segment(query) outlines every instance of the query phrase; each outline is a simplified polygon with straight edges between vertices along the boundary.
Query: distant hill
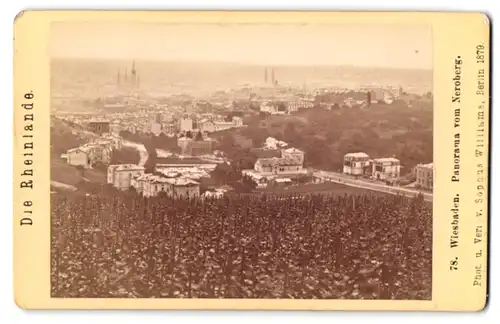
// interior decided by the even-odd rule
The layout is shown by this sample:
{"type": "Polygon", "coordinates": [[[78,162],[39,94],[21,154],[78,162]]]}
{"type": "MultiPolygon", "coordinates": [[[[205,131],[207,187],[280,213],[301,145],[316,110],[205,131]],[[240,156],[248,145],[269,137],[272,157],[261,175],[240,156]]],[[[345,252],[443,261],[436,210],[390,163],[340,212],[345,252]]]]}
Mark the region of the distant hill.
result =
{"type": "MultiPolygon", "coordinates": [[[[262,84],[264,80],[264,66],[227,63],[195,62],[168,62],[136,61],[136,68],[141,81],[141,89],[146,93],[158,95],[167,95],[176,93],[197,94],[206,94],[229,88],[241,87],[254,84],[262,84]]],[[[335,86],[351,88],[373,83],[384,85],[402,86],[406,91],[422,93],[432,90],[432,70],[413,70],[378,68],[366,68],[347,66],[277,66],[274,71],[279,84],[300,87],[314,88],[328,86],[335,86]]],[[[125,61],[61,59],[53,59],[51,63],[51,78],[52,96],[76,96],[83,99],[115,93],[117,88],[117,73],[120,68],[122,75],[127,68],[130,74],[130,62],[125,61]]]]}

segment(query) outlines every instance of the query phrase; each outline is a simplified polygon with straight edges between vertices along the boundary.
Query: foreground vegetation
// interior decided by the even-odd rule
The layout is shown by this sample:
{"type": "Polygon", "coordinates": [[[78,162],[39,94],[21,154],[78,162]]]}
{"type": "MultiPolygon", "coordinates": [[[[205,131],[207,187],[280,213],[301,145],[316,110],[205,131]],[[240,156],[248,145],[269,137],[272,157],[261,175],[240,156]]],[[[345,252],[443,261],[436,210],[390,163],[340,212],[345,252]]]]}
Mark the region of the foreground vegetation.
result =
{"type": "Polygon", "coordinates": [[[402,299],[431,299],[432,235],[432,209],[421,198],[409,199],[397,196],[380,197],[368,195],[290,197],[270,196],[254,197],[237,195],[218,200],[172,200],[167,197],[143,198],[132,192],[91,195],[56,194],[52,196],[52,248],[51,293],[53,297],[122,297],[139,298],[162,297],[232,298],[402,299]]]}

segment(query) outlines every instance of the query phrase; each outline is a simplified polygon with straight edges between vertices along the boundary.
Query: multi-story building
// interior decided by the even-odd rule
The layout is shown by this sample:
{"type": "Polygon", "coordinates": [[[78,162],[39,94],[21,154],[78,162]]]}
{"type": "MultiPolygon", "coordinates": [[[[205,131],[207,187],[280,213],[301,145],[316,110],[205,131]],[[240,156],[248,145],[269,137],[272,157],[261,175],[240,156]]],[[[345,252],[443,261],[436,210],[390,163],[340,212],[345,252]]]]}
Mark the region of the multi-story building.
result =
{"type": "Polygon", "coordinates": [[[90,148],[81,146],[83,147],[79,147],[68,150],[66,156],[67,160],[67,164],[75,166],[81,166],[85,168],[90,168],[92,163],[91,159],[91,155],[90,148]]]}
{"type": "Polygon", "coordinates": [[[105,135],[96,141],[96,142],[100,144],[105,144],[109,145],[114,149],[121,149],[123,146],[123,141],[119,136],[111,135],[105,135]]]}
{"type": "Polygon", "coordinates": [[[87,129],[88,131],[93,132],[99,134],[109,133],[110,131],[110,124],[108,121],[104,121],[92,120],[94,121],[89,121],[87,124],[87,129]]]}
{"type": "Polygon", "coordinates": [[[154,118],[154,122],[158,124],[161,124],[163,121],[163,115],[160,113],[156,113],[158,114],[155,114],[154,118]]]}
{"type": "Polygon", "coordinates": [[[344,158],[343,173],[345,174],[359,176],[367,174],[371,174],[370,161],[370,157],[366,153],[362,152],[357,152],[355,153],[351,153],[345,154],[344,158]]]}
{"type": "Polygon", "coordinates": [[[103,143],[102,144],[96,143],[86,144],[89,148],[91,153],[90,155],[91,163],[93,164],[98,163],[109,164],[111,161],[112,147],[107,144],[103,143]]]}
{"type": "Polygon", "coordinates": [[[242,127],[243,125],[243,119],[239,117],[235,116],[232,118],[232,122],[235,128],[236,127],[242,127]]]}
{"type": "Polygon", "coordinates": [[[203,119],[198,122],[198,127],[201,132],[206,132],[208,133],[215,132],[216,128],[215,127],[215,122],[211,120],[205,119],[203,119]]]}
{"type": "Polygon", "coordinates": [[[287,147],[288,145],[286,142],[282,141],[280,141],[272,137],[268,137],[265,142],[264,144],[264,148],[269,149],[278,149],[287,147]]]}
{"type": "Polygon", "coordinates": [[[388,90],[392,95],[394,98],[395,99],[399,99],[403,93],[403,90],[401,86],[397,87],[390,86],[389,85],[388,90]]]}
{"type": "Polygon", "coordinates": [[[355,98],[349,97],[348,98],[344,100],[343,104],[348,107],[351,108],[357,105],[358,105],[357,100],[353,99],[355,98]]]}
{"type": "Polygon", "coordinates": [[[226,121],[222,119],[219,119],[215,117],[209,118],[204,118],[198,121],[197,125],[199,130],[202,132],[210,133],[214,132],[221,131],[228,129],[242,127],[243,125],[243,121],[240,117],[234,116],[230,122],[226,121]]]}
{"type": "Polygon", "coordinates": [[[200,184],[197,182],[189,179],[179,178],[173,179],[167,179],[171,186],[174,199],[175,198],[195,198],[200,196],[200,184]]]}
{"type": "Polygon", "coordinates": [[[433,163],[429,163],[427,164],[418,164],[415,169],[416,177],[416,184],[422,188],[429,190],[433,190],[433,163]]]}
{"type": "Polygon", "coordinates": [[[108,140],[100,139],[98,141],[86,144],[79,147],[68,150],[66,154],[67,163],[70,165],[79,166],[86,168],[91,168],[94,164],[99,163],[107,164],[110,163],[113,146],[108,140]]]}
{"type": "Polygon", "coordinates": [[[233,121],[229,122],[225,121],[219,121],[214,123],[215,131],[223,131],[229,129],[238,127],[234,124],[234,122],[233,121]]]}
{"type": "Polygon", "coordinates": [[[166,134],[173,134],[177,132],[177,126],[173,123],[166,123],[162,125],[163,132],[166,134]]]}
{"type": "Polygon", "coordinates": [[[160,123],[154,122],[150,124],[149,125],[149,133],[151,133],[157,136],[162,132],[162,125],[160,123]]]}
{"type": "Polygon", "coordinates": [[[136,176],[144,174],[144,168],[133,164],[121,164],[119,165],[109,165],[107,172],[107,180],[108,184],[112,184],[116,188],[122,190],[126,190],[132,186],[132,179],[136,176]]]}
{"type": "Polygon", "coordinates": [[[383,95],[383,102],[387,104],[392,104],[394,101],[394,96],[391,92],[387,91],[385,91],[383,95]]]}
{"type": "Polygon", "coordinates": [[[372,178],[379,180],[394,180],[400,178],[400,161],[395,158],[392,157],[388,158],[382,158],[374,159],[372,163],[372,178]]]}
{"type": "Polygon", "coordinates": [[[136,191],[146,197],[152,197],[157,196],[162,193],[170,197],[176,198],[194,198],[200,196],[200,187],[199,183],[190,179],[182,178],[168,178],[150,174],[139,174],[134,177],[131,182],[136,191]]]}
{"type": "Polygon", "coordinates": [[[265,102],[260,105],[260,111],[263,112],[271,114],[277,114],[278,112],[278,106],[276,103],[272,102],[265,102]]]}
{"type": "Polygon", "coordinates": [[[361,88],[362,91],[369,92],[370,94],[371,103],[375,103],[379,101],[389,104],[393,103],[393,101],[400,98],[403,92],[401,87],[395,87],[389,86],[385,87],[380,85],[368,85],[361,88]]]}
{"type": "Polygon", "coordinates": [[[283,149],[281,152],[281,154],[282,158],[286,158],[291,159],[298,161],[301,165],[304,163],[304,152],[298,149],[292,147],[292,148],[283,149]]]}
{"type": "Polygon", "coordinates": [[[282,157],[261,158],[257,159],[253,169],[249,170],[243,170],[242,174],[251,178],[256,183],[258,187],[266,187],[269,181],[280,178],[295,178],[307,174],[307,170],[303,168],[303,155],[299,154],[298,150],[292,149],[287,152],[284,150],[281,151],[282,157]]]}
{"type": "Polygon", "coordinates": [[[265,175],[265,174],[272,175],[287,174],[300,173],[302,170],[302,164],[300,160],[296,158],[286,158],[283,157],[279,158],[261,158],[257,160],[254,166],[254,170],[259,173],[265,175]]]}
{"type": "Polygon", "coordinates": [[[287,110],[288,114],[291,114],[298,111],[302,109],[308,109],[313,107],[315,105],[310,101],[301,99],[299,100],[293,100],[288,102],[287,106],[287,110]]]}
{"type": "Polygon", "coordinates": [[[177,145],[180,149],[181,151],[181,154],[185,154],[186,153],[182,153],[187,151],[187,147],[189,143],[193,141],[193,139],[186,137],[180,137],[178,138],[177,139],[177,145]]]}
{"type": "Polygon", "coordinates": [[[171,184],[167,180],[169,179],[158,176],[150,176],[146,179],[145,179],[143,184],[142,195],[146,197],[153,197],[158,195],[162,192],[172,197],[172,188],[171,184]]]}
{"type": "Polygon", "coordinates": [[[121,124],[117,122],[112,122],[114,123],[111,123],[109,127],[110,127],[110,133],[115,134],[119,134],[124,128],[121,124]]]}
{"type": "MultiPolygon", "coordinates": [[[[150,180],[155,179],[153,178],[157,177],[156,175],[143,173],[144,174],[139,174],[131,178],[131,186],[134,187],[139,194],[144,194],[144,192],[150,192],[150,180]]],[[[108,184],[109,182],[109,177],[108,179],[108,184]]]]}
{"type": "Polygon", "coordinates": [[[181,118],[179,121],[179,131],[182,132],[192,131],[193,129],[193,120],[190,118],[181,118]]]}

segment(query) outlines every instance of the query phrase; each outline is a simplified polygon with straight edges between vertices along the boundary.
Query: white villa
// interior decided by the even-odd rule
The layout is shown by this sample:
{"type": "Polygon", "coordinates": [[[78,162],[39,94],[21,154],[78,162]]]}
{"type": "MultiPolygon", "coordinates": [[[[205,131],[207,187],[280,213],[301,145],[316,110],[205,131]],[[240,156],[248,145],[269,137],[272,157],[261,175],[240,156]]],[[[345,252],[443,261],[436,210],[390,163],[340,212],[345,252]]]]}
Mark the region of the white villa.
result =
{"type": "Polygon", "coordinates": [[[188,197],[200,197],[200,186],[198,182],[185,178],[167,178],[150,174],[141,174],[136,176],[132,180],[132,185],[137,191],[139,193],[146,197],[151,197],[159,195],[160,193],[164,193],[168,196],[175,198],[188,197]]]}
{"type": "Polygon", "coordinates": [[[288,145],[286,142],[282,141],[280,141],[272,137],[268,137],[265,142],[264,144],[264,148],[269,149],[278,149],[287,147],[288,145]]]}
{"type": "Polygon", "coordinates": [[[243,121],[240,117],[234,116],[230,122],[220,120],[210,119],[203,119],[198,122],[198,127],[201,132],[205,132],[209,133],[226,130],[228,129],[235,128],[243,127],[243,121]]]}
{"type": "Polygon", "coordinates": [[[129,189],[132,185],[132,179],[137,176],[144,174],[144,168],[133,164],[121,164],[119,165],[109,165],[107,172],[107,183],[112,185],[116,188],[121,190],[125,190],[129,189]]]}
{"type": "Polygon", "coordinates": [[[382,158],[374,159],[372,163],[372,178],[379,180],[387,180],[396,179],[400,177],[400,172],[401,166],[399,160],[393,157],[388,158],[382,158]]]}
{"type": "Polygon", "coordinates": [[[374,179],[379,180],[393,180],[400,177],[400,171],[401,167],[400,162],[397,158],[392,157],[371,159],[365,152],[358,152],[356,153],[349,153],[344,156],[344,160],[343,173],[345,174],[357,176],[369,176],[374,179]]]}
{"type": "Polygon", "coordinates": [[[66,152],[66,160],[69,165],[78,166],[82,166],[85,168],[91,168],[93,164],[98,162],[108,164],[111,162],[111,155],[113,150],[122,148],[123,144],[122,140],[116,136],[108,134],[101,137],[92,142],[80,146],[76,148],[70,149],[66,152]]]}
{"type": "MultiPolygon", "coordinates": [[[[343,171],[344,174],[355,175],[357,176],[365,174],[370,166],[370,157],[366,153],[362,152],[357,152],[355,153],[349,153],[344,156],[344,160],[343,171]]],[[[371,168],[370,171],[371,173],[371,168]]]]}
{"type": "Polygon", "coordinates": [[[301,175],[307,174],[307,170],[303,168],[304,156],[304,152],[295,148],[281,149],[281,157],[263,158],[259,158],[256,162],[253,170],[243,170],[242,174],[250,177],[257,183],[258,187],[266,186],[268,181],[273,179],[286,177],[291,178],[301,175]]]}

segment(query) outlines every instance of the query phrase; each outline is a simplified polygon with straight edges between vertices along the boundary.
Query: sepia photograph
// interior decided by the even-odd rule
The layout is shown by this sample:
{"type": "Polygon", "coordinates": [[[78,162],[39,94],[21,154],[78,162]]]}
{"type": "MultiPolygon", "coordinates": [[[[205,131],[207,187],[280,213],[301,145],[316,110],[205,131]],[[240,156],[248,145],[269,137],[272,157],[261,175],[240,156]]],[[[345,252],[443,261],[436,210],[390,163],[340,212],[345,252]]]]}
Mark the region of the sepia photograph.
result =
{"type": "Polygon", "coordinates": [[[52,298],[163,298],[375,300],[431,300],[433,263],[433,115],[433,33],[431,24],[377,23],[295,23],[144,23],[104,21],[51,22],[47,48],[50,61],[50,293],[52,298]]]}

